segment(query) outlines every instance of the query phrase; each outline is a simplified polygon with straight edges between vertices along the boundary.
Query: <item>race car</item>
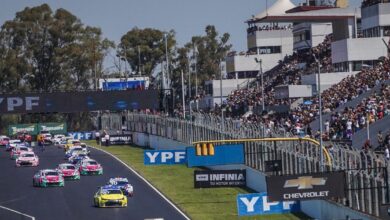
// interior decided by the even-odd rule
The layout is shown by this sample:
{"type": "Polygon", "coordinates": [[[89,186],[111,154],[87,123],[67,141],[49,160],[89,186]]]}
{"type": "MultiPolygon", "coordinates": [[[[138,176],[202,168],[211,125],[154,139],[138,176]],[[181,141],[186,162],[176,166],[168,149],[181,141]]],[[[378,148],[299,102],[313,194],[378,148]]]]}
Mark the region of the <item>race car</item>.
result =
{"type": "Polygon", "coordinates": [[[102,175],[103,173],[103,167],[96,161],[92,159],[84,159],[86,160],[81,160],[80,164],[79,169],[81,175],[102,175]]]}
{"type": "Polygon", "coordinates": [[[75,146],[80,146],[80,141],[76,139],[71,139],[66,141],[68,142],[65,144],[64,150],[67,151],[72,147],[75,146]]]}
{"type": "Polygon", "coordinates": [[[90,152],[86,143],[80,143],[80,145],[83,149],[85,153],[89,155],[90,153],[90,152]]]}
{"type": "Polygon", "coordinates": [[[24,146],[25,145],[18,145],[12,149],[10,157],[12,158],[10,159],[17,159],[22,152],[32,152],[33,150],[32,148],[24,146]]]}
{"type": "Polygon", "coordinates": [[[55,134],[52,140],[54,141],[52,142],[59,141],[57,142],[66,141],[65,139],[65,135],[60,134],[56,134],[56,136],[55,134]]]}
{"type": "Polygon", "coordinates": [[[0,139],[0,146],[3,147],[7,146],[9,142],[10,139],[6,136],[1,136],[0,139]]]}
{"type": "Polygon", "coordinates": [[[68,159],[68,162],[73,164],[77,164],[77,163],[79,160],[90,159],[89,156],[83,153],[78,153],[80,154],[75,154],[68,159]]]}
{"type": "Polygon", "coordinates": [[[33,152],[21,152],[19,156],[16,160],[16,167],[25,166],[38,166],[39,164],[39,159],[37,155],[33,152]]]}
{"type": "Polygon", "coordinates": [[[83,147],[78,146],[77,147],[73,147],[65,153],[65,159],[68,159],[73,156],[79,154],[87,154],[87,150],[82,148],[83,147]]]}
{"type": "Polygon", "coordinates": [[[10,151],[17,145],[23,143],[18,139],[11,139],[6,147],[6,151],[10,151]]]}
{"type": "Polygon", "coordinates": [[[98,189],[94,196],[94,206],[97,207],[127,207],[127,198],[123,193],[120,188],[116,186],[109,185],[107,186],[103,186],[98,189]]]}
{"type": "Polygon", "coordinates": [[[60,148],[64,148],[66,144],[66,141],[54,141],[54,143],[53,143],[55,147],[60,148]]]}
{"type": "Polygon", "coordinates": [[[64,180],[64,179],[60,173],[58,171],[50,169],[45,169],[37,172],[33,177],[33,186],[35,187],[39,187],[58,186],[62,187],[65,185],[64,180]]]}
{"type": "Polygon", "coordinates": [[[32,142],[32,136],[28,133],[24,131],[22,132],[18,132],[17,135],[17,139],[21,140],[22,142],[26,141],[27,142],[32,142]]]}
{"type": "Polygon", "coordinates": [[[72,164],[67,163],[63,163],[58,165],[56,170],[66,179],[76,180],[80,179],[80,174],[76,167],[72,164]]]}
{"type": "Polygon", "coordinates": [[[129,183],[127,178],[116,177],[114,178],[110,178],[109,182],[107,183],[110,185],[117,186],[121,189],[125,196],[126,195],[132,197],[133,195],[133,186],[129,183]]]}

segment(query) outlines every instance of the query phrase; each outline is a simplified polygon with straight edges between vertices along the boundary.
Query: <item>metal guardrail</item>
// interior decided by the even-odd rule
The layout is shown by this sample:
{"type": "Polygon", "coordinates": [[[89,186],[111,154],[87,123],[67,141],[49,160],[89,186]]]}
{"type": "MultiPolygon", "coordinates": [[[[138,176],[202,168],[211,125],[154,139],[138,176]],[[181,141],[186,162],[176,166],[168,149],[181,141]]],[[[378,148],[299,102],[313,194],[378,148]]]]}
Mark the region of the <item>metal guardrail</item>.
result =
{"type": "MultiPolygon", "coordinates": [[[[267,129],[261,124],[243,123],[239,120],[225,119],[223,125],[220,117],[208,114],[195,113],[192,121],[162,116],[138,113],[127,113],[126,118],[126,125],[129,131],[145,133],[152,135],[160,136],[190,145],[197,141],[275,137],[293,137],[293,135],[280,128],[267,129]]],[[[344,170],[346,174],[346,198],[335,198],[334,201],[359,211],[375,216],[379,216],[380,205],[389,202],[388,179],[388,164],[383,156],[370,151],[366,152],[333,143],[327,147],[332,164],[322,163],[326,165],[324,171],[333,171],[344,170]]],[[[282,174],[299,174],[315,172],[320,172],[320,148],[314,143],[301,141],[292,139],[291,141],[280,142],[276,144],[269,142],[244,142],[245,158],[245,165],[265,173],[265,161],[278,159],[282,160],[282,174]]],[[[108,129],[121,129],[122,123],[122,114],[111,114],[102,115],[102,127],[108,129]]]]}

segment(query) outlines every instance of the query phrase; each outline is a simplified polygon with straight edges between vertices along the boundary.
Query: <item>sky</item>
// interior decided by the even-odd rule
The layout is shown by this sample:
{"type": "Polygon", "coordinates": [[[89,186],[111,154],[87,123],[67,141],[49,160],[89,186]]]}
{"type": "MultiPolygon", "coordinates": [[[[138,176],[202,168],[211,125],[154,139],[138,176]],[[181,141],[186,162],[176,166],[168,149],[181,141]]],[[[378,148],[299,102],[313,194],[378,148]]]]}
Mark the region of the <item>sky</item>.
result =
{"type": "MultiPolygon", "coordinates": [[[[40,5],[46,3],[54,10],[59,8],[63,8],[69,11],[80,19],[84,24],[102,28],[103,36],[118,43],[121,37],[128,31],[135,27],[142,28],[155,28],[164,31],[175,30],[178,46],[182,46],[190,40],[192,36],[204,34],[205,27],[210,24],[215,26],[220,34],[227,32],[232,36],[230,42],[233,46],[233,50],[240,51],[246,50],[246,29],[247,25],[244,22],[252,16],[260,13],[265,10],[266,4],[266,0],[48,0],[44,1],[38,0],[0,0],[1,5],[0,10],[0,24],[15,17],[15,13],[22,10],[26,7],[31,7],[40,5]]],[[[350,5],[360,5],[361,0],[350,0],[350,5]]],[[[293,3],[297,5],[305,0],[292,0],[293,3]]],[[[277,0],[268,0],[268,6],[272,5],[277,0]]]]}

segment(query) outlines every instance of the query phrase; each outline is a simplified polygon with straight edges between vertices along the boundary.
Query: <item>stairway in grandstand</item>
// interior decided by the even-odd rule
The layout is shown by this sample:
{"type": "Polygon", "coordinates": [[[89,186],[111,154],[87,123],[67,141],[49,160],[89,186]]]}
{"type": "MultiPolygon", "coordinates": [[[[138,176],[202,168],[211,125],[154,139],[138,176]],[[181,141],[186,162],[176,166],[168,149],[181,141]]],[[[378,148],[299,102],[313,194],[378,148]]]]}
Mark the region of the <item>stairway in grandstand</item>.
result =
{"type": "MultiPolygon", "coordinates": [[[[377,133],[381,130],[384,136],[390,130],[390,116],[387,116],[382,119],[370,125],[369,131],[371,144],[375,147],[374,148],[378,146],[377,137],[377,133]]],[[[379,92],[382,84],[389,85],[390,83],[390,80],[382,81],[381,84],[377,85],[370,90],[362,94],[358,97],[340,106],[332,112],[338,112],[342,111],[345,107],[356,107],[364,99],[368,97],[375,92],[379,92]]],[[[352,139],[352,143],[354,147],[360,149],[363,145],[367,138],[367,128],[364,128],[353,135],[352,139]]],[[[319,130],[319,120],[318,118],[310,124],[313,130],[319,130]]],[[[328,113],[323,115],[323,121],[330,120],[331,114],[333,113],[328,113]]]]}
{"type": "MultiPolygon", "coordinates": [[[[382,119],[372,124],[370,124],[369,129],[370,141],[374,149],[378,146],[377,136],[377,133],[381,130],[384,137],[390,130],[390,115],[387,116],[386,116],[382,119]]],[[[352,143],[355,148],[361,148],[366,140],[367,140],[367,128],[364,128],[355,133],[352,138],[352,143]]]]}

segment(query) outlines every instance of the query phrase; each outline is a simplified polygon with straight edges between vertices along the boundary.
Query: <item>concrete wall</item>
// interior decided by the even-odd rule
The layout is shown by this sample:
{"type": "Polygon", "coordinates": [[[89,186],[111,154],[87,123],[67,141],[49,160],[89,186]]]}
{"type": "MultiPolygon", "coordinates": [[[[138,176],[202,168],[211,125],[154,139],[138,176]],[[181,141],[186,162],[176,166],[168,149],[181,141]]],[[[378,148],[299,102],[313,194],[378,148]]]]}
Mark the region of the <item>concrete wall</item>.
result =
{"type": "MultiPolygon", "coordinates": [[[[359,72],[339,72],[335,73],[322,73],[321,76],[321,91],[323,91],[329,88],[333,85],[339,83],[341,80],[350,75],[354,75],[359,72]]],[[[316,87],[317,85],[317,75],[319,74],[309,74],[311,75],[306,75],[302,76],[302,84],[305,85],[312,85],[316,87]]]]}
{"type": "MultiPolygon", "coordinates": [[[[332,42],[331,49],[332,47],[332,64],[337,63],[349,61],[372,60],[376,60],[382,56],[387,56],[387,49],[381,37],[377,37],[373,38],[362,38],[346,39],[338,41],[332,42]]],[[[382,37],[383,38],[387,43],[390,37],[382,37]]]]}
{"type": "MultiPolygon", "coordinates": [[[[336,203],[328,201],[320,200],[301,201],[301,208],[303,212],[312,217],[316,219],[325,220],[333,220],[347,219],[347,215],[351,219],[359,219],[364,220],[373,219],[373,218],[362,213],[358,212],[336,203]]],[[[150,143],[150,146],[154,149],[184,149],[188,144],[183,143],[165,138],[147,134],[143,133],[133,132],[133,137],[134,143],[140,146],[147,146],[146,143],[150,143]]],[[[247,177],[247,187],[252,189],[258,192],[266,192],[266,185],[265,174],[261,172],[243,165],[226,165],[222,166],[215,166],[208,168],[218,170],[231,169],[246,169],[247,177]]]]}

